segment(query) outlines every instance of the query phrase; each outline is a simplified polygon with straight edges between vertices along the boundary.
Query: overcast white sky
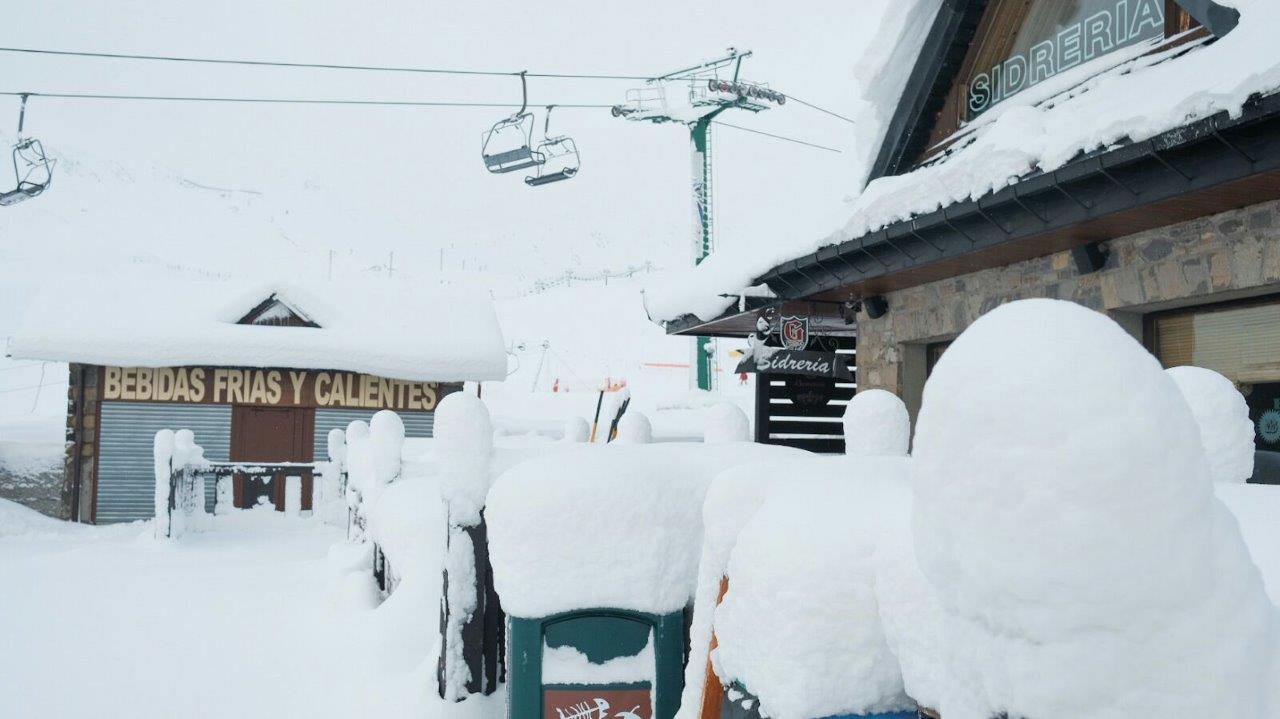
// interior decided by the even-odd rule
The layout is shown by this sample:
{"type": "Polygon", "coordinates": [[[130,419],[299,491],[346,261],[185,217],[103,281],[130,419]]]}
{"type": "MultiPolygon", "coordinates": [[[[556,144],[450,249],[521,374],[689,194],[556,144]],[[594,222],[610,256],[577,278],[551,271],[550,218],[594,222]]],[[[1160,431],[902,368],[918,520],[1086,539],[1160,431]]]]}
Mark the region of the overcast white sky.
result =
{"type": "MultiPolygon", "coordinates": [[[[137,103],[32,99],[27,128],[64,160],[56,184],[43,198],[0,211],[0,338],[10,333],[33,289],[58,275],[87,270],[111,278],[157,272],[324,276],[332,250],[339,275],[366,272],[395,250],[397,269],[423,279],[438,267],[443,249],[446,265],[524,279],[652,262],[664,267],[687,261],[690,241],[689,158],[685,129],[619,121],[606,110],[557,110],[552,127],[576,137],[584,168],[573,181],[538,189],[525,188],[520,175],[490,176],[479,159],[479,135],[503,110],[137,103]],[[218,194],[183,182],[249,192],[218,194]]],[[[754,50],[743,76],[845,114],[854,112],[853,62],[874,30],[881,0],[870,2],[496,2],[228,0],[221,2],[45,0],[6,4],[0,38],[2,46],[237,58],[564,72],[647,74],[676,69],[734,46],[754,50]]],[[[723,129],[716,133],[717,222],[722,248],[798,233],[824,235],[840,224],[843,198],[856,190],[848,175],[854,128],[793,102],[755,117],[738,111],[724,120],[845,150],[839,155],[723,129]]],[[[334,98],[517,101],[519,84],[510,79],[223,67],[0,54],[0,90],[334,98]]],[[[534,79],[532,103],[618,103],[632,82],[534,79]]],[[[29,411],[32,395],[10,389],[35,384],[34,367],[0,372],[0,421],[29,411]]],[[[16,99],[0,98],[0,135],[12,136],[18,105],[16,99]]],[[[62,411],[57,396],[47,410],[62,411]]]]}

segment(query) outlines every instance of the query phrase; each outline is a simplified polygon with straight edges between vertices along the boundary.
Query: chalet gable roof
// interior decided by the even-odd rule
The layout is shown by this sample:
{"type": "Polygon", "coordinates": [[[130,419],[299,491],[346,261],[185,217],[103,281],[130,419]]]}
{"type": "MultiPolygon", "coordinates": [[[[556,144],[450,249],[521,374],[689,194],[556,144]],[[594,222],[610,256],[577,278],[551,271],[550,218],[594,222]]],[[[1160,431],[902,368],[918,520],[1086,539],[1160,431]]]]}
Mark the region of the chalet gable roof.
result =
{"type": "MultiPolygon", "coordinates": [[[[924,153],[945,96],[957,78],[969,49],[977,34],[985,12],[992,3],[987,0],[943,0],[903,92],[871,170],[869,181],[885,176],[901,174],[911,169],[913,161],[924,153]]],[[[1222,6],[1212,0],[1171,0],[1171,4],[1180,6],[1215,37],[1226,35],[1238,25],[1240,17],[1239,10],[1222,6]]]]}

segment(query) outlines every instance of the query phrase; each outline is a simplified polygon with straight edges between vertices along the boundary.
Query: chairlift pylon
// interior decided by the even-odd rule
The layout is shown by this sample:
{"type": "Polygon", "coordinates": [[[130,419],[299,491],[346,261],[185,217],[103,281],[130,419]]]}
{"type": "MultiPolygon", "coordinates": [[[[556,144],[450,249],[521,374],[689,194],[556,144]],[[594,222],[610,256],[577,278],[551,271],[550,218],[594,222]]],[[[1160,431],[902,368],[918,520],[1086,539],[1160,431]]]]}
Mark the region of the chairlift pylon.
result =
{"type": "Polygon", "coordinates": [[[544,135],[535,152],[543,157],[543,163],[537,166],[535,175],[525,177],[525,183],[532,187],[540,186],[570,179],[576,175],[580,168],[580,156],[574,140],[567,135],[551,136],[549,132],[549,124],[553,106],[547,106],[544,124],[544,135]]]}
{"type": "Polygon", "coordinates": [[[488,172],[497,174],[511,172],[542,165],[545,161],[544,157],[532,148],[532,136],[534,121],[532,113],[527,112],[527,86],[526,71],[518,72],[522,86],[522,105],[516,113],[496,123],[482,135],[482,155],[488,172]]]}
{"type": "Polygon", "coordinates": [[[12,149],[12,158],[16,185],[13,190],[0,192],[0,206],[9,206],[36,197],[45,191],[51,184],[53,169],[55,161],[49,160],[40,141],[35,138],[22,138],[28,94],[22,94],[17,139],[12,149]]]}

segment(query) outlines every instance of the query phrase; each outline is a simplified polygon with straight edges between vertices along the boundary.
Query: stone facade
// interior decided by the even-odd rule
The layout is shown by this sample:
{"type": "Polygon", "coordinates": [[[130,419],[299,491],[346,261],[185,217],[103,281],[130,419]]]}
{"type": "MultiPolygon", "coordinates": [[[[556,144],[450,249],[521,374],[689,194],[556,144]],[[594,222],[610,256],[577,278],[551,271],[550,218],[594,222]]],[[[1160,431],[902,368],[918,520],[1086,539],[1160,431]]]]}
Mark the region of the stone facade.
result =
{"type": "Polygon", "coordinates": [[[67,451],[63,475],[62,498],[67,516],[88,523],[93,518],[94,472],[97,449],[99,388],[98,383],[99,372],[96,366],[72,363],[69,367],[70,374],[66,431],[67,451]]]}
{"type": "Polygon", "coordinates": [[[889,314],[875,321],[862,314],[858,319],[858,378],[860,388],[883,388],[901,395],[914,416],[918,409],[926,371],[928,344],[952,339],[985,312],[1012,300],[1037,297],[1069,300],[1109,314],[1141,341],[1144,313],[1280,292],[1280,204],[1279,200],[1107,241],[1109,256],[1102,270],[1080,276],[1068,251],[888,293],[889,314]]]}

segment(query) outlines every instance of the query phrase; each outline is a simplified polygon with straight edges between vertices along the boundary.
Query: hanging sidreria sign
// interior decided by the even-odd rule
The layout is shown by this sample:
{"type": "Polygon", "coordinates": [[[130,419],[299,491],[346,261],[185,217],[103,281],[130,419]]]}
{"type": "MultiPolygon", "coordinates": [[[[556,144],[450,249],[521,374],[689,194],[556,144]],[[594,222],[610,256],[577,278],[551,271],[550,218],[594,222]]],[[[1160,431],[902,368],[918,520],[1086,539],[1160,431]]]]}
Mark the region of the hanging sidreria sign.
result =
{"type": "Polygon", "coordinates": [[[802,375],[831,378],[837,380],[851,382],[855,381],[854,376],[848,365],[848,356],[830,352],[799,351],[783,349],[766,349],[757,356],[747,355],[739,364],[734,372],[741,373],[764,373],[802,375]]]}

